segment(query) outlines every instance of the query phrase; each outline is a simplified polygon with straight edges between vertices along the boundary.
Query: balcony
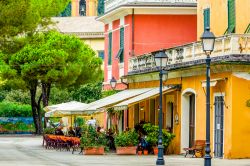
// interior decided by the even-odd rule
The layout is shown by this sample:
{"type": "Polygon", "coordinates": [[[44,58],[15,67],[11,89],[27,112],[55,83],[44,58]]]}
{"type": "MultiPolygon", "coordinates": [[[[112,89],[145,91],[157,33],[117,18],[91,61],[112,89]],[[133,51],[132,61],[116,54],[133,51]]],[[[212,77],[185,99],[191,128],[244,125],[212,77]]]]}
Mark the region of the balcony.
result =
{"type": "Polygon", "coordinates": [[[198,2],[195,0],[106,0],[105,3],[105,13],[108,12],[113,9],[117,8],[118,6],[127,5],[137,5],[141,4],[145,5],[146,4],[165,5],[165,4],[170,6],[183,5],[195,4],[198,2]]]}
{"type": "MultiPolygon", "coordinates": [[[[228,62],[237,62],[250,63],[250,34],[236,35],[238,34],[229,35],[216,38],[215,43],[214,51],[211,55],[211,59],[212,63],[216,63],[216,62],[220,63],[221,61],[228,62]]],[[[168,61],[167,69],[170,70],[196,65],[205,64],[206,55],[203,53],[201,42],[195,42],[189,44],[171,48],[165,50],[169,58],[168,61]]],[[[143,73],[155,71],[157,70],[154,59],[154,57],[151,53],[140,56],[136,56],[129,59],[129,64],[128,75],[139,73],[143,73]]]]}

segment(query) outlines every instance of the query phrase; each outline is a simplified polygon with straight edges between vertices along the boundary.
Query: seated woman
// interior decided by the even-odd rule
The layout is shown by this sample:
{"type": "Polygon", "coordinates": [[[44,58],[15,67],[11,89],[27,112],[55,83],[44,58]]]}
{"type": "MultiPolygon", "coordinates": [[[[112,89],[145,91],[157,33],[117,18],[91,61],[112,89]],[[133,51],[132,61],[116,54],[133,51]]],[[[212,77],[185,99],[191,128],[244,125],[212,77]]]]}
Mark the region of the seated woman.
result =
{"type": "Polygon", "coordinates": [[[73,137],[75,136],[75,133],[72,127],[69,127],[68,136],[73,137]]]}
{"type": "Polygon", "coordinates": [[[61,127],[58,127],[55,131],[55,135],[62,135],[63,137],[64,134],[61,127]]]}

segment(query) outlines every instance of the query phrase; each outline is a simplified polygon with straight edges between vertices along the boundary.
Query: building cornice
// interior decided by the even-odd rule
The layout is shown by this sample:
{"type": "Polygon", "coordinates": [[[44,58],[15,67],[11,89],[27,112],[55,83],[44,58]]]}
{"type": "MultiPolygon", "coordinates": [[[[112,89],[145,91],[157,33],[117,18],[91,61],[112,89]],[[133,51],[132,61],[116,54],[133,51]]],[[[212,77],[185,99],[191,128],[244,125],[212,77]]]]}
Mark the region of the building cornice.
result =
{"type": "Polygon", "coordinates": [[[97,20],[102,22],[106,24],[125,16],[128,15],[132,14],[132,10],[134,9],[134,14],[139,14],[162,15],[196,15],[197,13],[196,6],[182,6],[184,7],[176,6],[166,6],[162,5],[158,6],[154,5],[155,6],[141,5],[142,6],[134,5],[122,5],[112,10],[97,18],[97,20]]]}

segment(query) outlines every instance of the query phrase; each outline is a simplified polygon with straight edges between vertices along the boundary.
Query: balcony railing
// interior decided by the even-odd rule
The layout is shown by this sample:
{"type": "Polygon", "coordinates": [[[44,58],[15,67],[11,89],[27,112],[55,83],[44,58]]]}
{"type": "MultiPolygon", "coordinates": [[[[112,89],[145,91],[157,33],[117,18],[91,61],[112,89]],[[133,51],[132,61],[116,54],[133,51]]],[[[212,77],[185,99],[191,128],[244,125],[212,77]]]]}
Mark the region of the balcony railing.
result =
{"type": "MultiPolygon", "coordinates": [[[[211,55],[211,60],[215,59],[222,60],[226,58],[230,55],[248,55],[243,60],[250,63],[250,34],[246,34],[240,35],[233,34],[216,38],[214,50],[211,55]]],[[[166,53],[168,57],[168,66],[167,64],[168,69],[172,69],[180,67],[184,67],[186,65],[194,65],[190,62],[203,63],[205,62],[206,56],[203,52],[201,42],[195,42],[189,44],[172,48],[166,49],[166,53]]],[[[154,57],[151,53],[140,56],[136,56],[129,59],[129,69],[128,74],[139,73],[156,70],[156,66],[155,64],[154,57]]]]}
{"type": "Polygon", "coordinates": [[[190,4],[188,3],[196,4],[197,2],[197,0],[106,0],[105,3],[105,12],[107,12],[117,7],[122,5],[129,4],[144,3],[144,2],[147,3],[157,3],[162,4],[166,3],[170,4],[174,3],[179,4],[190,4]]]}

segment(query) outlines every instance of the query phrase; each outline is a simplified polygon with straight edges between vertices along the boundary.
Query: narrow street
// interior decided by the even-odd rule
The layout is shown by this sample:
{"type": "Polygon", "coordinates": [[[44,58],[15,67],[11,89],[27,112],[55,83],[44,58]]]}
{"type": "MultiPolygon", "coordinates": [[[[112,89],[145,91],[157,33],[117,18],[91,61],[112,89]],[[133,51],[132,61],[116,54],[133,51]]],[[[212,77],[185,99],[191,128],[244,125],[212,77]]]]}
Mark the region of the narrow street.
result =
{"type": "MultiPolygon", "coordinates": [[[[71,152],[51,150],[47,150],[42,147],[42,137],[0,137],[0,165],[3,166],[92,166],[90,165],[99,166],[151,166],[155,165],[156,156],[151,155],[147,156],[119,156],[114,154],[99,156],[88,156],[80,155],[77,153],[71,155],[71,152]]],[[[171,166],[185,166],[189,165],[196,166],[203,166],[203,159],[189,158],[185,158],[182,156],[165,156],[166,165],[171,166]]],[[[237,166],[235,165],[244,166],[250,166],[250,160],[229,160],[213,159],[213,165],[218,166],[237,166]]]]}

